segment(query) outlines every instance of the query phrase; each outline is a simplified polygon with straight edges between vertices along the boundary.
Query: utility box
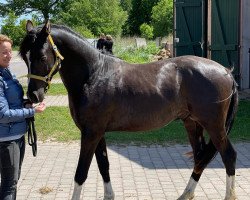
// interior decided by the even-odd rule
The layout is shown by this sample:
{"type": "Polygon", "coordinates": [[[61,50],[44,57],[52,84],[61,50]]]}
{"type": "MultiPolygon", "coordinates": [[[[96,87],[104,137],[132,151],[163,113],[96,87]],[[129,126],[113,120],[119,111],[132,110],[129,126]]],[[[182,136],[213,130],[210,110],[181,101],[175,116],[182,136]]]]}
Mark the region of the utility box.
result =
{"type": "Polygon", "coordinates": [[[194,55],[212,59],[228,68],[234,68],[233,74],[241,89],[250,88],[249,57],[248,51],[250,47],[250,1],[248,0],[174,0],[174,35],[173,39],[174,49],[174,56],[189,55],[194,55]]]}

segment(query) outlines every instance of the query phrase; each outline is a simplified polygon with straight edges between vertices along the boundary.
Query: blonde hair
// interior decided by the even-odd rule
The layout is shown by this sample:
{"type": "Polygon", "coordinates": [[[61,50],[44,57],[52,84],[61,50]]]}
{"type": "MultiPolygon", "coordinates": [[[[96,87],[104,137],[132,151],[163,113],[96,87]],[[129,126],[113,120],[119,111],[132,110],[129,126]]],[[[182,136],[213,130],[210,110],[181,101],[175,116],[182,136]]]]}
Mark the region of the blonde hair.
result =
{"type": "Polygon", "coordinates": [[[7,42],[11,43],[12,46],[13,42],[8,36],[1,34],[0,35],[0,43],[7,42]]]}
{"type": "Polygon", "coordinates": [[[110,35],[106,35],[106,39],[108,40],[112,40],[112,36],[110,35]]]}

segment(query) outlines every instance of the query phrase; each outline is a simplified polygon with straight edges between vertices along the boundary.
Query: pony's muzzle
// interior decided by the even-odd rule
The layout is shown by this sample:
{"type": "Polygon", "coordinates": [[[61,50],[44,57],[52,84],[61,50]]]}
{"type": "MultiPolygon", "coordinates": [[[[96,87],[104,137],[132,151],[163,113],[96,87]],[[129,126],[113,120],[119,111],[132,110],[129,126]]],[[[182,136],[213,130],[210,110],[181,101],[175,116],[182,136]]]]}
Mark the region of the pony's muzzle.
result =
{"type": "Polygon", "coordinates": [[[28,99],[33,103],[38,103],[43,101],[44,99],[44,92],[43,88],[38,89],[40,90],[29,92],[28,90],[27,95],[28,99]]]}

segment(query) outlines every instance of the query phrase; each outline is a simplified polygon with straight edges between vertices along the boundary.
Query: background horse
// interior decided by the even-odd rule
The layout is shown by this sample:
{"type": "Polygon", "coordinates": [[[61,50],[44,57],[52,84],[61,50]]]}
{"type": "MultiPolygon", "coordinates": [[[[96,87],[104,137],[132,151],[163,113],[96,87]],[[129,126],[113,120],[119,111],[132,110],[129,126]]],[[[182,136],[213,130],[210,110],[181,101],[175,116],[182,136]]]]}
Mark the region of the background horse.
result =
{"type": "Polygon", "coordinates": [[[43,26],[33,27],[32,22],[28,21],[26,26],[27,34],[20,47],[20,52],[29,69],[29,82],[27,95],[31,101],[35,103],[43,101],[46,90],[53,75],[58,71],[66,88],[68,93],[70,112],[75,123],[81,132],[81,146],[78,164],[75,175],[75,185],[72,199],[79,199],[82,186],[86,179],[92,158],[95,153],[98,165],[104,184],[104,199],[115,199],[110,180],[108,157],[104,135],[106,131],[143,131],[161,127],[176,119],[181,119],[186,129],[193,150],[194,164],[194,169],[185,190],[179,199],[193,199],[195,188],[204,169],[219,151],[226,169],[226,199],[235,199],[235,173],[236,153],[228,137],[236,112],[238,104],[238,94],[235,82],[230,71],[214,61],[194,56],[183,56],[146,64],[130,64],[120,59],[102,54],[94,48],[83,38],[65,26],[51,25],[48,20],[43,26]],[[209,141],[205,141],[203,134],[205,129],[209,136],[209,141]]]}

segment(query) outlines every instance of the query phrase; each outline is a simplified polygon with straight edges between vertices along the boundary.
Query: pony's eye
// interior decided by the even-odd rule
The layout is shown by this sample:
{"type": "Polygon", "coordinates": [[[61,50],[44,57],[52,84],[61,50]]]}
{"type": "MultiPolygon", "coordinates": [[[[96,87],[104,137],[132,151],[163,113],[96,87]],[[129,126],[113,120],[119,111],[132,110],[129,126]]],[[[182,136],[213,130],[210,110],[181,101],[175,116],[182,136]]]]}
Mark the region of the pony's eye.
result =
{"type": "Polygon", "coordinates": [[[42,56],[41,59],[42,62],[46,62],[47,59],[46,56],[42,56]]]}

